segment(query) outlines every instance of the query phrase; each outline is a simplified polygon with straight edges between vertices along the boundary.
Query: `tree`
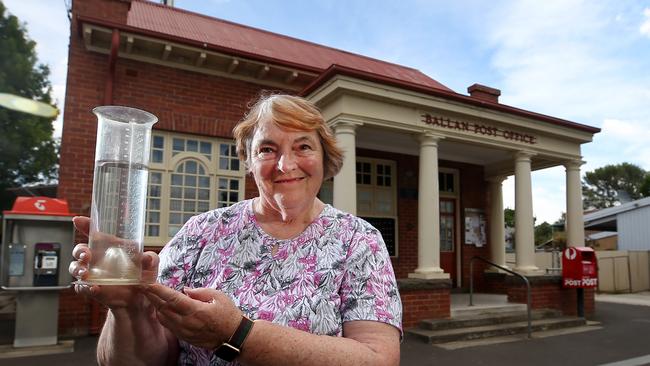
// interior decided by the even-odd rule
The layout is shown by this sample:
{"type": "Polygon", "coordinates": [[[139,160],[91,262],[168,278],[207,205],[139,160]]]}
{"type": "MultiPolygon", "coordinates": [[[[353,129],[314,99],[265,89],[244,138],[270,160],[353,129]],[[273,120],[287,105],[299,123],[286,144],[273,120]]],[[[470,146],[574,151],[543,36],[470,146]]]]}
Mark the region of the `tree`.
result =
{"type": "MultiPolygon", "coordinates": [[[[44,118],[10,110],[0,107],[0,205],[4,210],[11,205],[6,188],[55,179],[57,172],[57,145],[53,138],[52,119],[44,118]]],[[[49,69],[46,65],[38,64],[35,49],[35,42],[28,38],[25,26],[14,16],[7,13],[4,5],[0,0],[0,92],[12,94],[51,104],[51,85],[48,79],[49,69]]]]}
{"type": "Polygon", "coordinates": [[[537,246],[545,243],[552,239],[553,233],[553,229],[552,225],[545,221],[534,228],[534,236],[535,246],[537,246]]]}
{"type": "Polygon", "coordinates": [[[515,226],[515,210],[510,208],[506,208],[505,210],[504,208],[504,223],[506,227],[510,227],[514,228],[515,226]]]}
{"type": "MultiPolygon", "coordinates": [[[[646,180],[650,179],[648,172],[636,165],[628,163],[613,165],[607,165],[585,174],[582,187],[583,193],[583,205],[585,209],[597,209],[611,207],[627,200],[635,200],[644,197],[643,187],[646,180]]],[[[645,193],[649,193],[650,187],[648,187],[645,193]]],[[[650,181],[646,184],[650,186],[650,181]]]]}

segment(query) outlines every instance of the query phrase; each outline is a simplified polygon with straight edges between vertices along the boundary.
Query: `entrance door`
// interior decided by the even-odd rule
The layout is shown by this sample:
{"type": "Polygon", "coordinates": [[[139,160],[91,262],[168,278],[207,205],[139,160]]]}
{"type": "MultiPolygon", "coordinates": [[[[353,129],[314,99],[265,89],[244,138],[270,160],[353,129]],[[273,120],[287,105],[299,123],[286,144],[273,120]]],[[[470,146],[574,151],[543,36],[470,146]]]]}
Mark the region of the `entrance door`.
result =
{"type": "Polygon", "coordinates": [[[440,198],[440,255],[441,267],[445,273],[449,273],[454,287],[456,286],[456,240],[455,219],[456,215],[455,204],[455,199],[445,198],[440,198]]]}

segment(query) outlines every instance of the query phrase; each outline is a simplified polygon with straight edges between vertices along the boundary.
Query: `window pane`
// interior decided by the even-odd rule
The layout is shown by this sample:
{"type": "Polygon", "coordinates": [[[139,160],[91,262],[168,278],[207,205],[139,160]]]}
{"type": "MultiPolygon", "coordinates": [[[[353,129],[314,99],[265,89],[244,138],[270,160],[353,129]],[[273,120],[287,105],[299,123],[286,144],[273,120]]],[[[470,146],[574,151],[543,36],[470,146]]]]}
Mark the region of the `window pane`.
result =
{"type": "Polygon", "coordinates": [[[174,198],[182,198],[182,188],[178,187],[171,187],[171,197],[174,198]]]}
{"type": "Polygon", "coordinates": [[[199,187],[209,188],[210,186],[210,179],[211,178],[202,176],[203,177],[199,177],[199,187]]]}
{"type": "Polygon", "coordinates": [[[147,208],[150,210],[160,210],[160,199],[149,199],[147,208]]]}
{"type": "Polygon", "coordinates": [[[384,168],[383,170],[384,166],[382,164],[378,164],[377,167],[377,174],[379,175],[383,175],[384,173],[383,174],[384,168]]]}
{"type": "Polygon", "coordinates": [[[203,154],[211,154],[211,143],[207,142],[200,142],[200,152],[203,154]]]}
{"type": "Polygon", "coordinates": [[[219,201],[227,201],[227,196],[228,198],[227,192],[225,192],[221,191],[220,193],[219,191],[219,201]]]}
{"type": "Polygon", "coordinates": [[[160,173],[152,172],[150,175],[150,184],[161,184],[162,178],[162,174],[160,173]]]}
{"type": "Polygon", "coordinates": [[[180,230],[181,226],[177,226],[169,225],[168,228],[168,236],[172,237],[176,235],[176,233],[180,230]]]}
{"type": "Polygon", "coordinates": [[[164,145],[164,138],[161,136],[153,136],[153,147],[156,148],[162,149],[164,145]]]}
{"type": "Polygon", "coordinates": [[[182,180],[182,175],[178,174],[172,174],[171,184],[176,186],[180,186],[184,183],[182,183],[183,179],[182,180]]]}
{"type": "Polygon", "coordinates": [[[239,190],[239,181],[234,179],[233,179],[231,180],[230,181],[230,189],[233,190],[239,190]]]}
{"type": "Polygon", "coordinates": [[[158,212],[151,212],[149,213],[148,222],[151,223],[159,223],[160,221],[160,213],[158,212]]]}
{"type": "Polygon", "coordinates": [[[221,157],[219,160],[219,169],[226,170],[228,169],[228,165],[229,159],[227,158],[221,157]]]}
{"type": "Polygon", "coordinates": [[[368,184],[372,183],[370,181],[370,176],[368,175],[364,175],[363,178],[363,184],[368,184]]]}
{"type": "Polygon", "coordinates": [[[187,199],[195,199],[196,197],[196,190],[193,188],[186,188],[184,191],[184,198],[187,199]]]}
{"type": "Polygon", "coordinates": [[[236,145],[232,144],[234,145],[230,145],[230,156],[237,156],[236,145]]]}
{"type": "Polygon", "coordinates": [[[196,176],[191,176],[187,175],[189,176],[185,176],[185,186],[195,187],[197,184],[196,180],[196,176]]]}
{"type": "Polygon", "coordinates": [[[389,177],[385,177],[384,184],[385,182],[384,186],[390,187],[391,185],[391,178],[389,177]]]}
{"type": "Polygon", "coordinates": [[[223,156],[228,156],[229,149],[229,145],[225,144],[220,144],[220,155],[223,156]]]}
{"type": "Polygon", "coordinates": [[[236,192],[230,192],[229,197],[229,201],[232,203],[234,203],[238,201],[238,193],[236,192]]]}
{"type": "Polygon", "coordinates": [[[187,140],[186,143],[186,147],[187,151],[194,152],[198,152],[198,141],[196,140],[187,140]]]}
{"type": "Polygon", "coordinates": [[[157,225],[149,225],[148,228],[147,236],[152,236],[156,237],[159,236],[159,226],[157,225]]]}
{"type": "Polygon", "coordinates": [[[163,151],[161,150],[152,150],[152,152],[151,161],[154,163],[161,163],[163,160],[163,151]]]}
{"type": "Polygon", "coordinates": [[[195,201],[184,201],[183,210],[187,212],[190,211],[195,211],[196,205],[195,206],[195,201]]]}
{"type": "Polygon", "coordinates": [[[238,171],[240,168],[239,160],[237,159],[233,159],[231,162],[231,170],[236,171],[238,171]]]}
{"type": "Polygon", "coordinates": [[[170,200],[170,210],[175,211],[180,211],[181,209],[181,200],[170,200]]]}
{"type": "Polygon", "coordinates": [[[161,193],[161,187],[157,185],[153,185],[149,186],[149,195],[153,197],[160,197],[161,193]]]}
{"type": "Polygon", "coordinates": [[[211,192],[207,189],[199,189],[198,199],[201,200],[208,200],[209,198],[209,192],[211,192]]]}
{"type": "Polygon", "coordinates": [[[169,223],[172,224],[181,224],[181,215],[178,213],[170,213],[169,223]]]}
{"type": "Polygon", "coordinates": [[[218,188],[221,189],[227,189],[227,183],[228,183],[227,179],[219,178],[218,188]]]}
{"type": "Polygon", "coordinates": [[[192,174],[196,174],[197,172],[197,163],[194,161],[190,160],[186,162],[185,163],[185,173],[192,174]]]}
{"type": "Polygon", "coordinates": [[[447,174],[447,191],[449,192],[453,192],[454,190],[454,175],[452,174],[447,174]]]}
{"type": "Polygon", "coordinates": [[[207,202],[198,202],[197,209],[198,212],[205,212],[209,210],[209,203],[207,202]]]}
{"type": "Polygon", "coordinates": [[[173,150],[178,151],[184,151],[184,141],[183,139],[175,138],[173,140],[173,150]]]}
{"type": "Polygon", "coordinates": [[[205,171],[202,165],[199,165],[199,173],[197,174],[202,175],[206,174],[205,173],[205,171]]]}
{"type": "Polygon", "coordinates": [[[183,217],[183,223],[187,222],[190,219],[195,215],[193,214],[184,214],[183,217]]]}

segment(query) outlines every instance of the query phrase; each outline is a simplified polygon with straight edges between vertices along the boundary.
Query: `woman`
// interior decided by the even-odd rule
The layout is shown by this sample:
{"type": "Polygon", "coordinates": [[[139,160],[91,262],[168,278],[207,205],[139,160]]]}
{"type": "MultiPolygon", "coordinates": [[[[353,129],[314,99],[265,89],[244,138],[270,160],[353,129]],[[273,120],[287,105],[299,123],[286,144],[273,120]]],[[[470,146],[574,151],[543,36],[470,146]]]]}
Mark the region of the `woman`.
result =
{"type": "MultiPolygon", "coordinates": [[[[89,294],[107,306],[110,311],[98,344],[98,360],[108,364],[160,364],[167,363],[217,365],[233,362],[249,365],[394,365],[399,363],[399,343],[401,327],[401,305],[390,260],[379,232],[366,222],[323,203],[317,197],[322,181],[337,174],[342,164],[342,152],[337,148],[331,131],[316,108],[301,98],[285,95],[262,97],[234,130],[239,156],[254,179],[259,191],[259,197],[192,217],[158,256],[148,251],[143,257],[144,277],[153,278],[157,272],[159,283],[138,288],[118,287],[78,286],[76,291],[89,294]]],[[[90,253],[86,245],[80,244],[74,250],[75,261],[70,266],[71,273],[84,280],[90,253]]],[[[75,225],[83,231],[87,230],[87,219],[75,218],[75,225]]]]}

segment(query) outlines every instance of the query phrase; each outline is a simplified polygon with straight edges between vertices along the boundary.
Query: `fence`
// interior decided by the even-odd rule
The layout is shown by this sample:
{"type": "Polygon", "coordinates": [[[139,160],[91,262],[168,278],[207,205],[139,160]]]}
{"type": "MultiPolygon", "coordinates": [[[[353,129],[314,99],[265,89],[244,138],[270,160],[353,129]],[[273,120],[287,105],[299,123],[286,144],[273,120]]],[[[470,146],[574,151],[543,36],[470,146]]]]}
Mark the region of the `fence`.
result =
{"type": "MultiPolygon", "coordinates": [[[[650,251],[595,251],[598,260],[599,276],[599,282],[598,291],[608,293],[633,292],[647,291],[650,290],[650,251]]],[[[562,273],[558,270],[561,265],[553,252],[535,252],[535,265],[548,273],[562,273]]],[[[514,253],[506,253],[506,264],[512,268],[515,267],[516,259],[514,253]]]]}

